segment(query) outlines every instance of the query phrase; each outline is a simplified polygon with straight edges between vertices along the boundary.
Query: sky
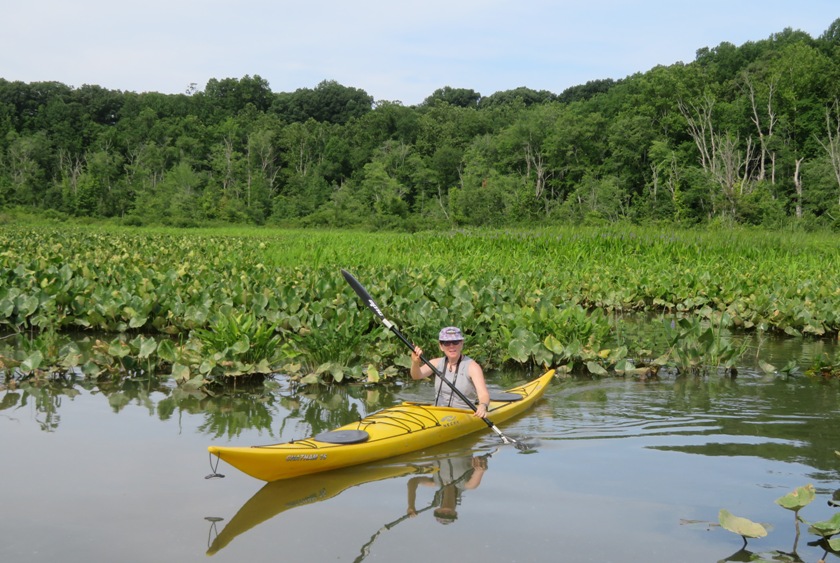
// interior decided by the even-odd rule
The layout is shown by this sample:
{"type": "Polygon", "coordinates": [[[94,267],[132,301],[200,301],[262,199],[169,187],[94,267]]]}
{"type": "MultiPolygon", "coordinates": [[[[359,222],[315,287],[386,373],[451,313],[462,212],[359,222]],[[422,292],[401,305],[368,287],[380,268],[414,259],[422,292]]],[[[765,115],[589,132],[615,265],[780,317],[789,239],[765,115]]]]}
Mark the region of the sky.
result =
{"type": "Polygon", "coordinates": [[[56,81],[75,88],[88,84],[114,90],[176,94],[194,87],[202,91],[209,80],[259,75],[274,92],[292,92],[301,88],[314,88],[325,79],[366,91],[374,100],[418,104],[440,87],[473,89],[483,96],[523,86],[559,94],[567,88],[600,79],[620,79],[662,65],[693,62],[697,50],[727,42],[739,46],[791,28],[818,38],[840,14],[840,2],[829,0],[228,0],[0,0],[0,79],[25,82],[56,81]]]}

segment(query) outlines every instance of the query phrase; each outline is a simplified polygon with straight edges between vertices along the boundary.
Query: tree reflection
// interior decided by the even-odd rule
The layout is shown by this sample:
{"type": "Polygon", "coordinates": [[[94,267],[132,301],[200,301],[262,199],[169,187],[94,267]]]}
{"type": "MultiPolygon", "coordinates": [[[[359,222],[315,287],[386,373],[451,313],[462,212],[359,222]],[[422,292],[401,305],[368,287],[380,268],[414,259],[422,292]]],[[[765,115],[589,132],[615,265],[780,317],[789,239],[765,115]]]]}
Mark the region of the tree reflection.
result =
{"type": "Polygon", "coordinates": [[[27,407],[33,407],[35,420],[42,430],[46,432],[53,432],[57,430],[60,422],[59,410],[65,398],[74,398],[81,392],[75,388],[75,381],[71,378],[58,376],[42,380],[24,380],[14,383],[11,389],[7,389],[5,393],[0,400],[0,411],[9,409],[13,411],[27,407]]]}
{"type": "Polygon", "coordinates": [[[313,435],[359,419],[370,413],[398,402],[395,385],[370,387],[363,385],[339,386],[297,386],[280,376],[260,384],[231,386],[216,389],[213,395],[176,386],[170,381],[152,377],[95,380],[71,373],[66,374],[8,380],[5,390],[0,387],[0,411],[12,412],[30,406],[36,414],[35,418],[42,430],[49,432],[57,431],[61,422],[60,409],[65,398],[73,399],[81,395],[106,398],[112,411],[118,413],[131,406],[141,408],[162,421],[168,421],[186,414],[203,417],[204,421],[198,425],[197,431],[217,439],[224,438],[233,439],[252,429],[278,438],[288,434],[295,439],[313,435]]]}

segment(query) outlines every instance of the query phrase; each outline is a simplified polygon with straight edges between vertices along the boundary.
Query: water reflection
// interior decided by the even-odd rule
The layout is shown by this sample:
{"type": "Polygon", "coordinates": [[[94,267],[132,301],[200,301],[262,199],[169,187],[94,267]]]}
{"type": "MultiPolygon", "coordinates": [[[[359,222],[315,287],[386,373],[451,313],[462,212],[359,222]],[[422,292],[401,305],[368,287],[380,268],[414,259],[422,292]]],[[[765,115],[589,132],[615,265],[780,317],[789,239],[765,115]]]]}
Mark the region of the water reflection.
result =
{"type": "Polygon", "coordinates": [[[265,485],[243,505],[208,547],[207,555],[213,555],[230,543],[233,539],[260,524],[282,513],[295,508],[327,500],[333,498],[350,488],[378,481],[402,476],[417,472],[419,468],[405,464],[403,465],[371,465],[348,468],[319,474],[309,475],[293,479],[270,482],[265,485]]]}
{"type": "Polygon", "coordinates": [[[837,479],[839,475],[834,451],[838,449],[838,429],[840,425],[840,409],[838,405],[838,381],[818,382],[807,379],[765,376],[745,370],[736,380],[720,377],[682,377],[662,382],[602,381],[590,383],[583,380],[571,381],[563,390],[548,399],[554,403],[552,414],[565,422],[551,425],[562,429],[542,438],[549,440],[566,440],[647,437],[649,449],[694,454],[710,457],[751,457],[787,463],[799,463],[816,469],[811,477],[821,480],[837,479]]]}
{"type": "Polygon", "coordinates": [[[71,373],[43,378],[10,379],[5,389],[0,386],[0,411],[8,418],[15,418],[15,411],[31,407],[36,422],[44,432],[58,432],[61,420],[60,410],[64,401],[73,400],[81,394],[104,397],[113,413],[118,413],[130,406],[139,406],[161,421],[177,419],[184,415],[197,415],[205,418],[197,430],[215,439],[233,439],[252,429],[279,438],[286,434],[293,438],[317,433],[340,426],[397,402],[398,384],[369,388],[361,385],[299,387],[279,376],[260,385],[230,387],[210,396],[201,392],[183,389],[171,382],[155,378],[103,379],[95,380],[71,373]]]}
{"type": "Polygon", "coordinates": [[[0,397],[0,411],[9,411],[5,414],[9,419],[14,419],[14,412],[27,407],[31,407],[35,413],[34,420],[44,432],[53,432],[57,430],[61,419],[59,411],[65,398],[71,400],[80,394],[75,381],[63,377],[59,377],[46,382],[31,384],[26,383],[15,384],[0,397]]]}
{"type": "Polygon", "coordinates": [[[378,529],[361,548],[356,562],[364,560],[379,535],[404,521],[431,510],[435,519],[442,524],[449,524],[455,521],[463,492],[478,488],[488,467],[488,460],[493,452],[477,455],[460,452],[454,455],[423,455],[402,463],[369,464],[291,479],[267,483],[245,503],[213,539],[212,533],[223,519],[216,517],[205,517],[211,524],[211,538],[206,554],[212,556],[239,536],[261,524],[295,508],[331,500],[349,489],[385,480],[406,477],[407,504],[402,515],[378,529]],[[417,508],[418,489],[422,487],[436,489],[433,498],[425,507],[417,508]]]}
{"type": "Polygon", "coordinates": [[[430,506],[435,506],[434,517],[440,524],[450,524],[457,519],[457,506],[461,500],[461,495],[463,491],[477,488],[480,484],[487,467],[488,455],[482,456],[474,456],[468,457],[458,456],[436,461],[431,466],[431,476],[415,476],[408,480],[408,502],[407,515],[414,518],[418,513],[415,505],[418,486],[435,487],[437,491],[434,503],[430,506]]]}

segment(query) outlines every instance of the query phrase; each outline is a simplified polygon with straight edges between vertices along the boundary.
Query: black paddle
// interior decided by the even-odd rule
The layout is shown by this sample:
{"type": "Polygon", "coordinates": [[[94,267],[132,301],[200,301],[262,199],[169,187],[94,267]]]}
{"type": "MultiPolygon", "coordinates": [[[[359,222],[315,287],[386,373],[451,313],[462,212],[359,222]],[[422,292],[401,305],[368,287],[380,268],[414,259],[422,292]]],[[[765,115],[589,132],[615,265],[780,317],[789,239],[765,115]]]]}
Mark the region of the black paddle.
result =
{"type": "MultiPolygon", "coordinates": [[[[385,317],[381,310],[366,290],[355,278],[352,274],[343,269],[341,269],[342,274],[348,283],[365,304],[369,307],[388,329],[392,331],[409,349],[413,351],[415,347],[397,328],[394,324],[385,317]]],[[[457,395],[476,412],[477,407],[459,390],[434,366],[421,354],[420,358],[422,362],[430,368],[434,374],[449,386],[452,390],[457,395]]],[[[507,436],[488,418],[483,418],[484,422],[500,437],[505,444],[514,444],[519,450],[529,450],[527,446],[507,436]]]]}

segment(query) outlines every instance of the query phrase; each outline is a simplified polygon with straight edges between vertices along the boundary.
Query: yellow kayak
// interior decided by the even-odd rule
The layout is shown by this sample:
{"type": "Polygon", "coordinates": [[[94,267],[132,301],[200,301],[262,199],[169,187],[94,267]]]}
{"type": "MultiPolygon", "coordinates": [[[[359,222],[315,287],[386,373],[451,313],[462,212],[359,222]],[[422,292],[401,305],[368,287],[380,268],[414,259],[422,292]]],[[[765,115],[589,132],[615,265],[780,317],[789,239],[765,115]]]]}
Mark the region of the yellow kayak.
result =
{"type": "MultiPolygon", "coordinates": [[[[304,439],[278,444],[244,447],[209,446],[208,451],[213,455],[252,477],[268,482],[322,472],[392,457],[436,445],[487,428],[486,420],[473,416],[472,410],[433,406],[415,402],[404,402],[398,405],[384,409],[335,430],[304,439]]],[[[553,369],[538,378],[500,394],[492,394],[487,418],[494,423],[502,422],[528,409],[543,393],[554,375],[553,369]]]]}

